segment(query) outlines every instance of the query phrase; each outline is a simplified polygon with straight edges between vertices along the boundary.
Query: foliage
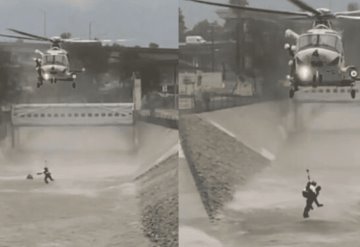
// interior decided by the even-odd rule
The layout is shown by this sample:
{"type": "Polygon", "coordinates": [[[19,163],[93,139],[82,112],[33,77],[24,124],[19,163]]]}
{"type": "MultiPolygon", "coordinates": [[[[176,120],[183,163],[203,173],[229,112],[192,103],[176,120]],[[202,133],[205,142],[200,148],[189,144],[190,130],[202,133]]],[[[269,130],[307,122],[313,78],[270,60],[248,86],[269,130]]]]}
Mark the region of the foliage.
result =
{"type": "Polygon", "coordinates": [[[355,2],[350,2],[352,3],[349,3],[347,8],[349,12],[350,11],[354,11],[359,10],[359,4],[355,2]]]}
{"type": "Polygon", "coordinates": [[[179,7],[179,41],[181,42],[185,42],[185,33],[187,29],[185,24],[184,15],[183,16],[182,11],[179,7]]]}
{"type": "Polygon", "coordinates": [[[8,84],[9,82],[9,71],[8,67],[10,60],[10,56],[9,52],[2,50],[0,50],[0,93],[0,102],[4,100],[7,94],[9,89],[10,89],[8,84]]]}
{"type": "Polygon", "coordinates": [[[159,48],[159,45],[155,43],[151,42],[150,44],[149,42],[149,48],[159,48]]]}
{"type": "Polygon", "coordinates": [[[113,69],[119,75],[122,80],[128,79],[128,78],[133,76],[134,73],[141,77],[142,81],[142,90],[144,94],[158,88],[159,86],[158,84],[160,80],[160,69],[158,65],[152,61],[140,58],[139,53],[141,51],[130,48],[119,48],[119,56],[117,57],[118,61],[113,69]]]}
{"type": "Polygon", "coordinates": [[[101,46],[101,44],[96,43],[90,44],[68,44],[68,48],[70,59],[72,64],[70,64],[76,68],[72,68],[76,70],[83,68],[85,68],[87,73],[94,74],[99,74],[107,72],[108,66],[109,52],[105,48],[101,46]]]}
{"type": "Polygon", "coordinates": [[[243,6],[247,6],[248,5],[248,1],[246,0],[229,0],[230,5],[231,4],[243,6]]]}
{"type": "Polygon", "coordinates": [[[72,36],[73,35],[69,32],[64,32],[60,34],[60,38],[65,39],[70,39],[72,36]]]}
{"type": "Polygon", "coordinates": [[[216,22],[218,21],[210,22],[206,19],[195,24],[193,28],[185,33],[185,36],[190,36],[194,35],[203,37],[204,39],[208,41],[217,40],[221,40],[224,36],[224,32],[223,27],[216,22]]]}

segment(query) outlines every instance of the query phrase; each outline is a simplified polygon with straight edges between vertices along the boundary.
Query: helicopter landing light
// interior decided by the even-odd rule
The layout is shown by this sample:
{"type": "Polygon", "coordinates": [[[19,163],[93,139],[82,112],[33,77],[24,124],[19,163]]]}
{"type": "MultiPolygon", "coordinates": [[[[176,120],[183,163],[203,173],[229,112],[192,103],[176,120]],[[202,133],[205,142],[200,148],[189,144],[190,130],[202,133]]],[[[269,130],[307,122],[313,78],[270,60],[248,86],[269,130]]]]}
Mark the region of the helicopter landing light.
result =
{"type": "Polygon", "coordinates": [[[307,66],[301,66],[298,70],[298,76],[299,76],[301,80],[306,81],[311,79],[311,69],[307,66]]]}

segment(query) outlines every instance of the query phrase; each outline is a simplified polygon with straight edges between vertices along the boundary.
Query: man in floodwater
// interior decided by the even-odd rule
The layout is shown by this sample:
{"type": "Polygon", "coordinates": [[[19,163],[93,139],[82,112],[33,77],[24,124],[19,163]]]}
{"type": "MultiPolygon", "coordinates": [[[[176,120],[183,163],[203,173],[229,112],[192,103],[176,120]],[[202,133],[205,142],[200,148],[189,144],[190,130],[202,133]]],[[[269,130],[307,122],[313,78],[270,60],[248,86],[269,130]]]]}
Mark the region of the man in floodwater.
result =
{"type": "Polygon", "coordinates": [[[315,181],[309,181],[306,186],[306,187],[303,191],[303,196],[307,199],[306,201],[306,205],[304,209],[303,216],[304,218],[308,218],[309,216],[309,211],[313,209],[312,203],[313,205],[314,201],[318,208],[324,206],[318,202],[317,198],[321,190],[321,186],[315,186],[317,185],[315,181]]]}
{"type": "Polygon", "coordinates": [[[45,175],[44,180],[47,185],[49,181],[48,180],[54,181],[48,168],[46,167],[44,167],[44,171],[42,172],[36,173],[39,175],[43,174],[45,175]]]}

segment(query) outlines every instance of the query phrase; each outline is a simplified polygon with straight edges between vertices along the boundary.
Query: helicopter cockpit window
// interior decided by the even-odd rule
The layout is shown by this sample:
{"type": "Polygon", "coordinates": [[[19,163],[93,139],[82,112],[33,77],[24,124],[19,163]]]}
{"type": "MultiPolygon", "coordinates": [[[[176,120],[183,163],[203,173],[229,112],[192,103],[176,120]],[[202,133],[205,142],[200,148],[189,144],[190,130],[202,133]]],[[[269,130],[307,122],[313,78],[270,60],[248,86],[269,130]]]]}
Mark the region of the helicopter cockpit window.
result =
{"type": "Polygon", "coordinates": [[[49,64],[66,65],[67,63],[67,59],[66,55],[44,55],[43,62],[45,64],[49,64]]]}
{"type": "Polygon", "coordinates": [[[337,36],[333,35],[319,35],[319,46],[324,46],[336,49],[337,51],[341,52],[341,46],[342,48],[341,41],[337,36]]]}
{"type": "Polygon", "coordinates": [[[55,56],[54,57],[54,63],[60,65],[65,65],[66,63],[66,59],[67,59],[65,55],[57,55],[55,56]]]}
{"type": "Polygon", "coordinates": [[[43,64],[52,64],[52,59],[53,61],[52,56],[53,55],[44,55],[43,60],[43,64]]]}
{"type": "Polygon", "coordinates": [[[320,47],[325,47],[334,49],[339,52],[342,52],[342,45],[341,41],[338,37],[334,35],[324,34],[318,35],[320,34],[315,34],[317,35],[305,35],[300,37],[298,41],[298,49],[301,50],[310,47],[315,47],[313,46],[320,47]]]}
{"type": "Polygon", "coordinates": [[[306,35],[299,37],[298,44],[298,46],[300,50],[308,47],[315,46],[317,45],[318,39],[318,35],[306,35]]]}

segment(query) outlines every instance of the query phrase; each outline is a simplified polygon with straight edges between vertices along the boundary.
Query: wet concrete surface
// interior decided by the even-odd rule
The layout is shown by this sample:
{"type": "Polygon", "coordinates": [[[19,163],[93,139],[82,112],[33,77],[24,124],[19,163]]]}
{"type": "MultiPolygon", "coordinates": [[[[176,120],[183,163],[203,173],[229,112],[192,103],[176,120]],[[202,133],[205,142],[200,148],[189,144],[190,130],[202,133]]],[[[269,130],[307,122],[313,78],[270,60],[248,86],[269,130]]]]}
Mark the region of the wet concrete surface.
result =
{"type": "MultiPolygon", "coordinates": [[[[303,104],[297,106],[296,126],[301,128],[292,128],[292,132],[287,132],[283,141],[279,142],[283,131],[276,127],[281,125],[264,113],[264,121],[245,126],[244,123],[251,123],[251,117],[255,116],[257,120],[261,120],[262,112],[249,112],[251,115],[237,115],[237,113],[244,113],[244,109],[236,108],[228,110],[227,118],[223,111],[206,114],[208,121],[214,121],[224,129],[224,135],[230,133],[240,140],[244,137],[250,145],[260,152],[257,147],[263,147],[271,151],[275,158],[269,166],[250,179],[246,184],[238,187],[231,202],[227,203],[219,216],[221,220],[212,225],[213,232],[199,226],[198,230],[205,230],[209,236],[216,236],[223,246],[356,246],[358,242],[360,218],[360,183],[358,177],[360,170],[359,162],[360,156],[358,149],[360,142],[360,108],[357,102],[333,103],[321,103],[303,104]],[[303,219],[302,214],[306,202],[301,193],[307,181],[305,169],[310,169],[312,176],[323,188],[318,200],[326,206],[322,208],[315,208],[310,213],[310,219],[303,219]],[[258,125],[265,127],[257,132],[258,125]],[[301,114],[307,113],[306,118],[301,114]]],[[[208,246],[220,246],[218,242],[208,246]]]]}
{"type": "Polygon", "coordinates": [[[0,246],[145,246],[152,246],[143,233],[136,185],[133,180],[142,168],[148,166],[161,157],[170,148],[169,143],[178,141],[176,131],[170,132],[165,128],[139,122],[136,127],[137,141],[134,140],[134,127],[128,127],[38,128],[20,128],[20,144],[12,151],[6,143],[2,143],[0,173],[0,246]],[[45,184],[41,175],[35,175],[43,170],[44,165],[48,166],[55,180],[49,184],[45,184]],[[33,174],[34,180],[25,180],[26,174],[33,174]],[[158,136],[157,145],[153,145],[151,140],[154,136],[158,136]]]}

